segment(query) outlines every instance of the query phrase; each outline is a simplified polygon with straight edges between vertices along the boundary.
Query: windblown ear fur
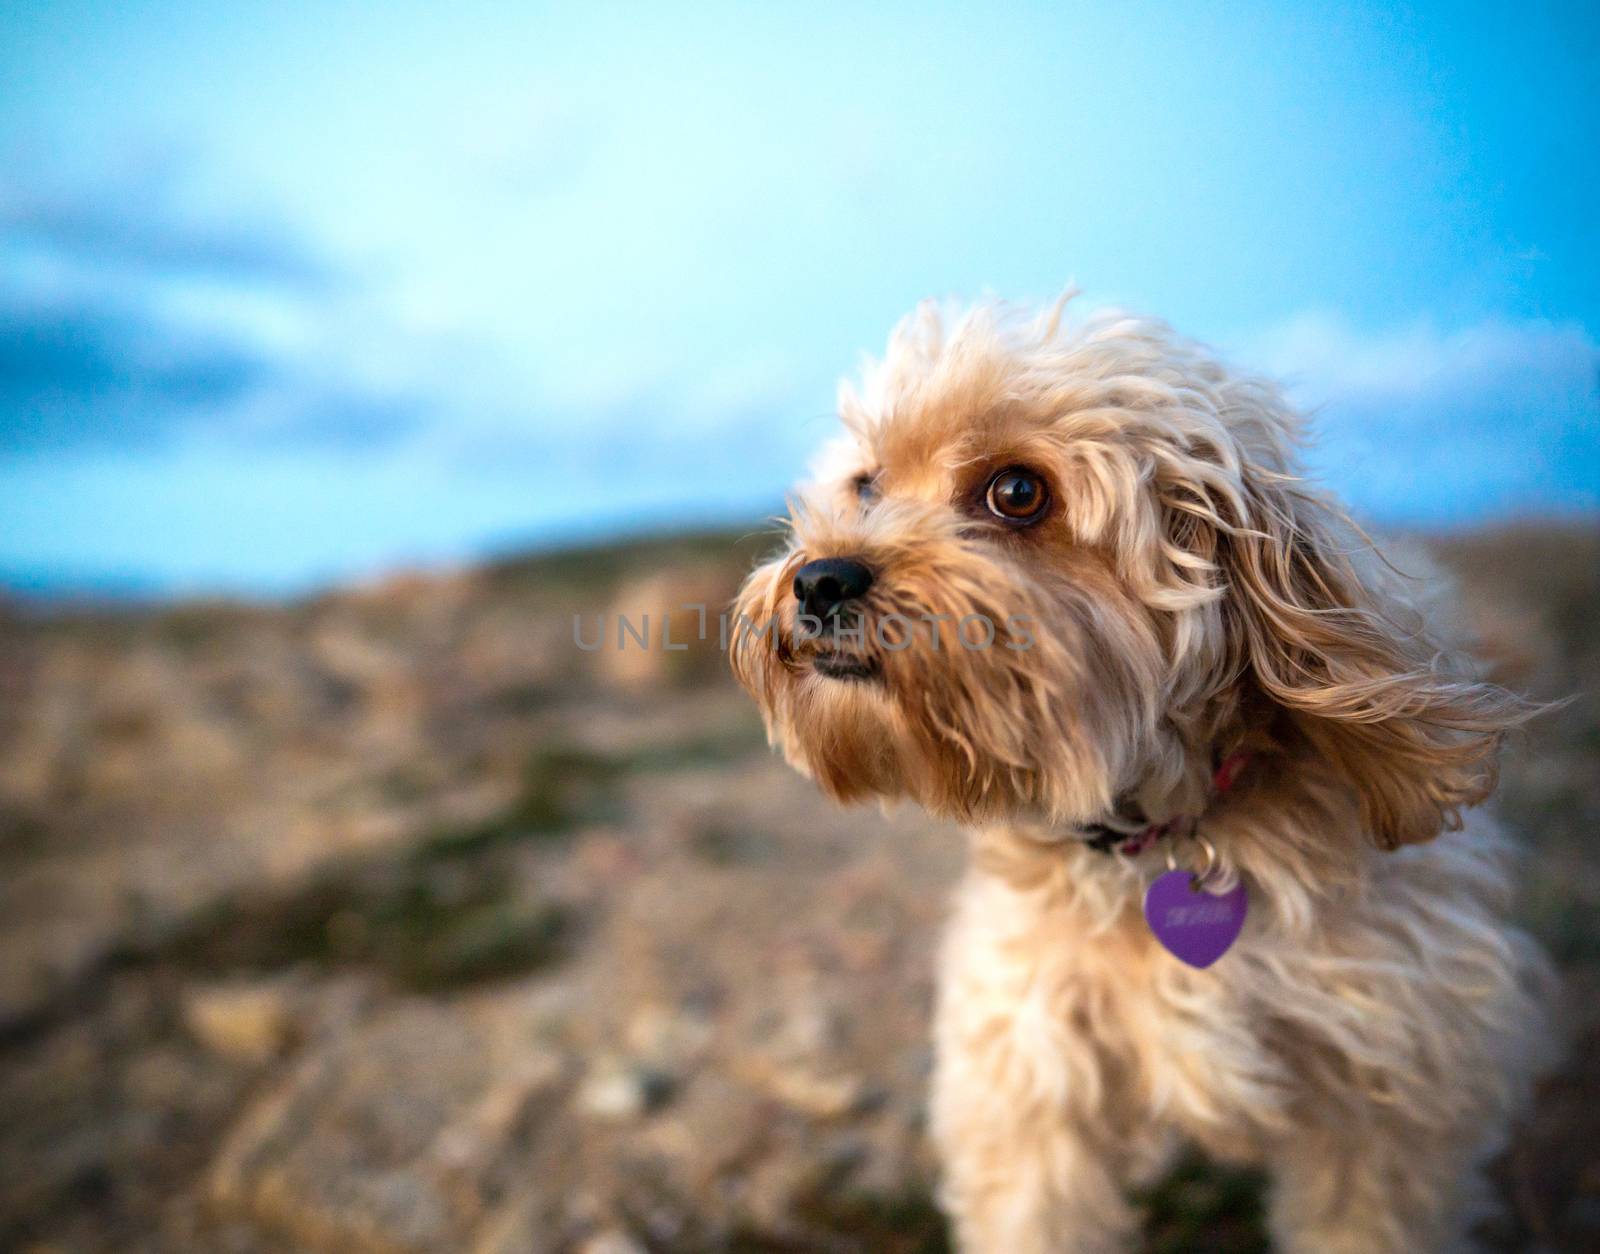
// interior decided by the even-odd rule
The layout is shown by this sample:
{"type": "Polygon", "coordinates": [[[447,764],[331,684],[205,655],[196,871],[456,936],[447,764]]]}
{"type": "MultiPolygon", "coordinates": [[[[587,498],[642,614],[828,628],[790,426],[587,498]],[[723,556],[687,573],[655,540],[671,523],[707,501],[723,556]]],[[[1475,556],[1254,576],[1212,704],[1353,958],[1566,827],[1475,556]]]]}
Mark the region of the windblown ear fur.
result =
{"type": "Polygon", "coordinates": [[[1380,849],[1424,842],[1461,825],[1460,808],[1484,801],[1496,784],[1498,750],[1505,731],[1526,716],[1528,707],[1504,690],[1454,672],[1422,628],[1421,620],[1375,577],[1365,576],[1349,554],[1369,545],[1356,527],[1330,503],[1276,472],[1246,474],[1245,525],[1223,531],[1217,555],[1230,585],[1225,603],[1237,671],[1287,713],[1308,750],[1348,780],[1359,795],[1367,832],[1380,849]]]}

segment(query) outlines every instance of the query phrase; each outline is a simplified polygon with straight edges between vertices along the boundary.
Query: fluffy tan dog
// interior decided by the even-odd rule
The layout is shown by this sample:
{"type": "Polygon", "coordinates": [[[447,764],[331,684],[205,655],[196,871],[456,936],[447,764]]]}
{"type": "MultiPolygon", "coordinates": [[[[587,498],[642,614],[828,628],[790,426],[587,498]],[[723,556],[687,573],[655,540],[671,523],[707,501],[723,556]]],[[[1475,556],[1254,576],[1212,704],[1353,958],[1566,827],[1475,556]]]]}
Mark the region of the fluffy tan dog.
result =
{"type": "Polygon", "coordinates": [[[965,1250],[989,1254],[1123,1249],[1138,1225],[1126,1196],[1185,1140],[1226,1161],[1265,1165],[1274,1179],[1270,1221],[1279,1250],[1366,1254],[1456,1247],[1487,1198],[1481,1175],[1545,1048],[1543,960],[1505,918],[1510,880],[1501,836],[1477,805],[1492,791],[1500,736],[1525,713],[1513,699],[1449,665],[1423,627],[1415,602],[1334,504],[1296,475],[1294,418],[1272,385],[1237,375],[1160,324],[1110,315],[1065,327],[1060,305],[1032,320],[986,304],[950,320],[926,305],[894,331],[885,359],[841,395],[842,436],[793,507],[788,550],[752,573],[738,599],[731,660],[787,758],[837,800],[906,797],[971,826],[971,857],[942,954],[932,1124],[944,1165],[943,1198],[965,1250]],[[1248,915],[1234,945],[1202,970],[1164,950],[1141,906],[1147,887],[1171,866],[1196,869],[1196,903],[1248,895],[1248,915]]]}

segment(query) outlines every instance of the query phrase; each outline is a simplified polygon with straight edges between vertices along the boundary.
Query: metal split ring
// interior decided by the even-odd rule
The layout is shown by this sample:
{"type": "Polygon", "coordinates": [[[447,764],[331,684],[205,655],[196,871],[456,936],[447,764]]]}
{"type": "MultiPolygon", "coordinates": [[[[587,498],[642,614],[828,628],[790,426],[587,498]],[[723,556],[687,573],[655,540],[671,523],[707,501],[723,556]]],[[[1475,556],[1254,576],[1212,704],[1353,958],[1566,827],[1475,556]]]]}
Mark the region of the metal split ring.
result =
{"type": "MultiPolygon", "coordinates": [[[[1197,885],[1205,882],[1216,868],[1219,862],[1219,857],[1213,844],[1202,833],[1194,832],[1193,837],[1203,849],[1206,858],[1204,867],[1194,874],[1194,880],[1197,885]]],[[[1178,870],[1174,846],[1169,842],[1166,851],[1166,858],[1169,871],[1178,870]]]]}

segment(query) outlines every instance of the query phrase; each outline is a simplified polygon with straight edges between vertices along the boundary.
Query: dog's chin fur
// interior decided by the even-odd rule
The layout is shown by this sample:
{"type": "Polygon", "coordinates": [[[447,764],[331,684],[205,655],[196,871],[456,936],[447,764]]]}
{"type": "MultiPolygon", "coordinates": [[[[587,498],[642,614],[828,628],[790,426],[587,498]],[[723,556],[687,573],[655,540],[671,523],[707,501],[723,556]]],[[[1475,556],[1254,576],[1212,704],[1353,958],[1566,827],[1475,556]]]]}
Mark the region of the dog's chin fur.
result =
{"type": "Polygon", "coordinates": [[[928,305],[895,330],[886,357],[840,400],[844,428],[792,505],[786,549],[750,576],[736,604],[730,660],[788,759],[839,801],[905,797],[972,826],[973,856],[942,963],[933,1126],[945,1163],[944,1197],[965,1249],[1005,1252],[1114,1249],[1135,1225],[1123,1193],[1180,1136],[1223,1155],[1274,1167],[1274,1234],[1284,1250],[1413,1251],[1444,1247],[1465,1231],[1483,1154],[1494,1145],[1543,1051],[1541,958],[1504,920],[1510,878],[1501,841],[1477,805],[1492,792],[1499,738],[1527,709],[1455,663],[1425,627],[1414,590],[1388,570],[1337,506],[1297,477],[1294,419],[1273,386],[1240,376],[1157,323],[1108,316],[1066,329],[1060,305],[1031,320],[987,304],[948,321],[928,305]],[[1226,958],[1200,973],[1159,950],[1140,917],[1139,897],[1166,852],[1105,856],[1083,847],[1081,827],[1113,813],[1199,817],[1225,873],[1251,890],[1250,923],[1226,958]],[[795,571],[818,557],[853,557],[873,570],[858,643],[805,640],[796,632],[795,571]],[[1020,465],[1043,477],[1051,500],[1040,522],[1013,528],[987,512],[984,488],[999,470],[1020,465]],[[1216,798],[1209,784],[1217,760],[1243,751],[1252,763],[1240,788],[1216,798]],[[953,633],[975,615],[996,629],[989,647],[967,648],[953,633]]]}

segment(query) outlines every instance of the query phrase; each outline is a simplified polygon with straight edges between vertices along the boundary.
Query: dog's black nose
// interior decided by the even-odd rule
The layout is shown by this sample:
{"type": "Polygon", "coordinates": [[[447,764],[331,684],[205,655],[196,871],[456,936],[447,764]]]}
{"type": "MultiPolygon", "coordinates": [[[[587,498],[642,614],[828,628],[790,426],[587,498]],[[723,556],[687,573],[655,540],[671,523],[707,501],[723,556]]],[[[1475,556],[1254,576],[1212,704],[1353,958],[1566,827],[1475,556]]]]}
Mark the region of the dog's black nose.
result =
{"type": "Polygon", "coordinates": [[[793,590],[801,612],[821,620],[834,616],[843,604],[866,593],[874,581],[873,571],[860,561],[851,558],[831,557],[811,561],[799,568],[794,577],[793,590]]]}

